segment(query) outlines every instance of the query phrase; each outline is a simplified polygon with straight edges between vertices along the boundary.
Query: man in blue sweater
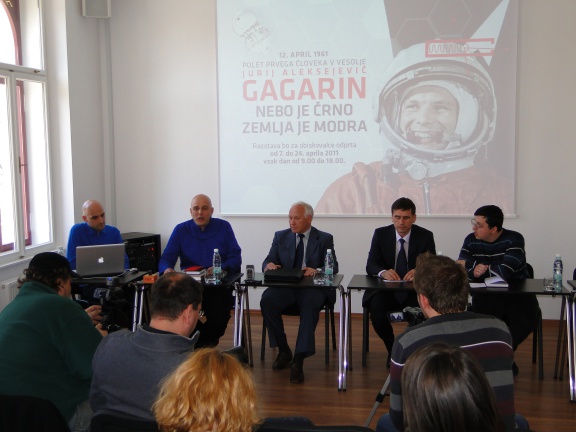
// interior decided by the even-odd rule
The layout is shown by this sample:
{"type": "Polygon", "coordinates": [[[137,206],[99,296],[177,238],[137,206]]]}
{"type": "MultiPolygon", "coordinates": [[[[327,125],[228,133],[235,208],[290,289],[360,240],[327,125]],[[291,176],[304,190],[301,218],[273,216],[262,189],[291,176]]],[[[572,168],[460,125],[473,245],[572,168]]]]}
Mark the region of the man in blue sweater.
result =
{"type": "MultiPolygon", "coordinates": [[[[181,271],[191,266],[201,266],[207,269],[208,273],[212,273],[212,261],[214,248],[218,248],[222,261],[222,270],[229,272],[240,272],[241,266],[241,249],[236,239],[231,226],[227,221],[212,217],[214,210],[210,198],[205,195],[201,194],[194,197],[191,202],[190,212],[192,219],[177,225],[174,229],[170,237],[159,262],[159,273],[173,272],[179,258],[181,271]]],[[[204,323],[199,321],[196,330],[200,330],[200,337],[195,347],[216,346],[219,342],[220,337],[224,335],[230,316],[230,311],[233,305],[233,298],[231,290],[218,287],[211,287],[204,292],[203,303],[203,308],[206,318],[204,323]]]]}
{"type": "MultiPolygon", "coordinates": [[[[67,252],[67,258],[71,265],[72,269],[76,269],[76,248],[79,246],[90,246],[95,245],[118,244],[124,243],[119,230],[115,227],[106,224],[105,213],[104,209],[101,203],[95,200],[87,200],[83,205],[82,209],[84,222],[76,224],[71,228],[68,241],[67,252]]],[[[125,255],[125,269],[130,268],[128,257],[125,255]]]]}

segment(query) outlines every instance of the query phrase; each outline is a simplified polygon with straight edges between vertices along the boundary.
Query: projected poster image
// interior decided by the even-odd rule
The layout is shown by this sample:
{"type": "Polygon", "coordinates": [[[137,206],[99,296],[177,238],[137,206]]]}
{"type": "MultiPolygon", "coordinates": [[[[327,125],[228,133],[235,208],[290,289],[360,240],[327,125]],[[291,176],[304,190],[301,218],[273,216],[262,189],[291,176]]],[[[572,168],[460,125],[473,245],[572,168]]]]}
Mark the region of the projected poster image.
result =
{"type": "Polygon", "coordinates": [[[403,195],[415,201],[419,215],[470,215],[478,207],[490,203],[499,205],[508,216],[514,212],[517,2],[500,1],[471,2],[463,1],[384,1],[312,2],[302,1],[240,2],[218,1],[221,205],[223,214],[286,214],[286,209],[297,199],[311,202],[317,215],[389,215],[391,202],[403,195]],[[232,38],[227,29],[231,23],[235,34],[232,38]]]}

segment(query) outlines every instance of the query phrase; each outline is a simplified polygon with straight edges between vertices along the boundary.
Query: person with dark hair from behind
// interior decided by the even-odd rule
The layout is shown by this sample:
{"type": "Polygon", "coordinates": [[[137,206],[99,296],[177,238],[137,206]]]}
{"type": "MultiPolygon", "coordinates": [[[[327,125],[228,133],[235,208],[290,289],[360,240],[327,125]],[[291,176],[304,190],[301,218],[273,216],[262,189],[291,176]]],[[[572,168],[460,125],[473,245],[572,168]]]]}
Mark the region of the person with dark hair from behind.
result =
{"type": "Polygon", "coordinates": [[[312,422],[304,417],[283,417],[262,419],[259,414],[257,393],[250,370],[238,360],[237,356],[231,350],[221,351],[216,348],[202,348],[193,353],[170,375],[163,381],[158,397],[153,407],[153,412],[161,432],[238,432],[275,431],[277,426],[283,427],[292,426],[313,426],[312,422]]]}
{"type": "MultiPolygon", "coordinates": [[[[525,279],[530,277],[526,264],[525,245],[524,238],[520,233],[503,228],[504,215],[501,209],[494,205],[486,205],[477,209],[472,220],[472,226],[473,232],[466,237],[463,243],[458,260],[466,269],[469,280],[475,282],[480,282],[491,276],[491,272],[495,272],[506,281],[517,279],[525,279]]],[[[508,327],[512,336],[513,351],[532,333],[535,327],[538,308],[538,302],[535,294],[527,294],[521,295],[501,293],[472,293],[472,307],[475,312],[494,316],[504,321],[508,327]]],[[[518,374],[518,367],[513,363],[514,376],[518,374]]]]}
{"type": "Polygon", "coordinates": [[[4,394],[33,396],[51,401],[66,420],[72,432],[89,431],[92,414],[88,401],[88,397],[92,375],[91,360],[102,338],[100,323],[95,327],[89,316],[71,297],[71,279],[73,274],[69,261],[64,257],[52,252],[43,252],[34,256],[19,281],[19,291],[14,300],[7,305],[0,314],[0,391],[4,394]]]}
{"type": "MultiPolygon", "coordinates": [[[[403,197],[396,200],[391,206],[392,224],[375,230],[372,240],[366,266],[366,271],[369,276],[375,275],[385,280],[413,280],[414,271],[417,256],[425,252],[436,253],[433,232],[414,224],[416,220],[416,207],[411,199],[403,197]]],[[[390,360],[394,338],[393,329],[389,320],[389,313],[401,311],[408,306],[418,306],[415,292],[376,290],[366,290],[363,297],[362,306],[368,308],[371,321],[376,332],[383,341],[388,352],[387,367],[390,367],[390,360]]]]}
{"type": "Polygon", "coordinates": [[[402,405],[403,387],[401,383],[402,371],[407,360],[417,349],[434,342],[443,342],[464,348],[478,359],[496,396],[497,408],[506,428],[514,428],[516,423],[522,424],[527,421],[515,413],[514,402],[514,385],[511,366],[513,357],[512,340],[507,327],[502,321],[494,317],[466,311],[470,289],[466,272],[462,266],[448,257],[423,254],[418,257],[414,277],[414,286],[420,307],[427,320],[420,324],[410,327],[402,334],[397,337],[393,347],[390,374],[390,411],[379,419],[376,432],[404,430],[402,405]]]}
{"type": "Polygon", "coordinates": [[[413,353],[408,359],[402,372],[401,383],[404,392],[402,401],[405,430],[412,432],[504,432],[504,425],[496,407],[495,395],[480,364],[472,355],[459,347],[438,342],[424,346],[413,353]]]}
{"type": "Polygon", "coordinates": [[[160,382],[188,357],[193,350],[198,337],[198,331],[190,337],[201,314],[203,289],[200,283],[184,273],[166,273],[152,285],[150,293],[150,306],[151,318],[150,323],[139,326],[135,332],[123,330],[110,334],[99,347],[94,356],[93,365],[94,375],[90,392],[90,403],[94,412],[107,411],[114,411],[148,420],[154,419],[151,409],[158,393],[160,382]]]}

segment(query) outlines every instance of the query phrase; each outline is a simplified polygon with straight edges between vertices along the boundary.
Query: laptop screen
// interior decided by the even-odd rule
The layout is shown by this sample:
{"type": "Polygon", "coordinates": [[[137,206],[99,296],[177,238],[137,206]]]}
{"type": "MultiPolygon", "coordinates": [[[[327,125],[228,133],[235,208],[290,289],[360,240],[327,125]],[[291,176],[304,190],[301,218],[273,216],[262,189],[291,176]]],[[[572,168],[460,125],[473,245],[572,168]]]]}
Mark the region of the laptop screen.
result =
{"type": "Polygon", "coordinates": [[[117,275],[124,272],[125,243],[119,244],[98,245],[90,246],[79,246],[76,250],[76,271],[81,277],[96,276],[117,275]]]}

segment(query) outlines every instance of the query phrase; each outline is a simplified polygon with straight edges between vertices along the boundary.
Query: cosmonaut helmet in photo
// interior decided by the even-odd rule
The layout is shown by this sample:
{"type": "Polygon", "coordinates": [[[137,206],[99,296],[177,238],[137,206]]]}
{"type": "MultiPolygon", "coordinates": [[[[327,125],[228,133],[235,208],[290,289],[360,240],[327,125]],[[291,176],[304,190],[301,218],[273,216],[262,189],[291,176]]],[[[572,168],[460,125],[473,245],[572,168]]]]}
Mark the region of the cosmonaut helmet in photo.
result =
{"type": "MultiPolygon", "coordinates": [[[[432,57],[426,55],[426,44],[416,44],[400,52],[391,63],[384,78],[384,84],[375,101],[374,111],[387,145],[384,157],[384,177],[405,171],[416,181],[467,168],[473,165],[476,154],[491,141],[495,130],[496,104],[492,80],[487,72],[474,56],[432,57]],[[433,131],[414,130],[414,126],[402,118],[410,104],[421,99],[429,102],[433,98],[446,100],[452,114],[452,120],[433,131]]],[[[454,52],[464,52],[461,46],[454,52]]]]}

